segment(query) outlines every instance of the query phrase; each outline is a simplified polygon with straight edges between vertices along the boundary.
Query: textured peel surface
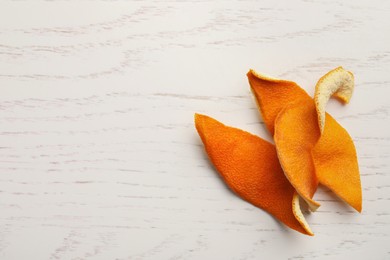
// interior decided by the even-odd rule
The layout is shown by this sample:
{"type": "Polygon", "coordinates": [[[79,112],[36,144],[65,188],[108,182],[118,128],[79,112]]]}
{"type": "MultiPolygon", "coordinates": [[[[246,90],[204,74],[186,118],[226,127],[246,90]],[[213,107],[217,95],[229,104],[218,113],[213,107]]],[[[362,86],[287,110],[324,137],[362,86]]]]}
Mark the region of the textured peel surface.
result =
{"type": "Polygon", "coordinates": [[[330,71],[320,78],[316,85],[315,90],[314,100],[316,105],[316,109],[318,114],[318,123],[322,134],[324,129],[326,116],[325,108],[327,103],[331,96],[336,97],[344,103],[348,103],[350,100],[353,93],[354,87],[354,77],[352,73],[346,70],[341,67],[339,67],[330,71]]]}
{"type": "Polygon", "coordinates": [[[324,131],[319,140],[312,150],[313,160],[315,167],[317,176],[320,183],[327,187],[348,204],[359,212],[362,210],[362,192],[360,176],[356,151],[354,143],[347,131],[333,118],[330,115],[326,114],[326,123],[324,131]]]}
{"type": "Polygon", "coordinates": [[[311,210],[314,211],[321,205],[313,200],[311,200],[318,186],[318,180],[315,171],[311,150],[317,142],[320,136],[318,125],[316,124],[317,116],[313,101],[310,98],[309,100],[287,106],[280,112],[275,122],[275,130],[274,139],[279,159],[285,175],[301,197],[308,203],[311,210]]]}
{"type": "Polygon", "coordinates": [[[267,128],[273,137],[274,131],[275,120],[281,110],[287,105],[298,102],[312,99],[307,93],[294,82],[270,77],[259,73],[254,70],[250,70],[247,74],[248,80],[255,98],[260,112],[267,128]]]}
{"type": "Polygon", "coordinates": [[[332,94],[345,102],[349,102],[353,88],[353,74],[340,67],[329,72],[322,77],[316,87],[316,97],[313,101],[308,94],[294,82],[271,78],[251,70],[247,74],[249,81],[265,123],[274,137],[277,148],[279,159],[286,176],[303,199],[308,203],[311,210],[315,210],[319,204],[311,199],[319,183],[329,188],[344,201],[360,212],[362,207],[362,191],[356,151],[353,141],[346,130],[324,110],[327,101],[332,94]],[[325,117],[329,124],[323,123],[324,129],[321,135],[320,122],[322,117],[320,113],[324,113],[325,117]],[[305,104],[306,108],[293,108],[297,106],[301,106],[305,104]],[[310,151],[312,160],[310,160],[308,151],[310,151]],[[319,111],[319,107],[323,107],[323,111],[319,111]],[[333,88],[329,93],[329,87],[333,88]],[[327,93],[326,95],[320,93],[327,93]]]}
{"type": "Polygon", "coordinates": [[[293,202],[295,190],[286,178],[280,165],[274,145],[254,135],[236,128],[226,126],[214,119],[205,115],[195,114],[195,125],[203,143],[207,154],[212,163],[229,188],[240,197],[255,206],[263,209],[268,212],[284,224],[293,229],[307,235],[312,235],[312,232],[307,227],[302,225],[302,219],[297,219],[293,211],[293,202]]]}

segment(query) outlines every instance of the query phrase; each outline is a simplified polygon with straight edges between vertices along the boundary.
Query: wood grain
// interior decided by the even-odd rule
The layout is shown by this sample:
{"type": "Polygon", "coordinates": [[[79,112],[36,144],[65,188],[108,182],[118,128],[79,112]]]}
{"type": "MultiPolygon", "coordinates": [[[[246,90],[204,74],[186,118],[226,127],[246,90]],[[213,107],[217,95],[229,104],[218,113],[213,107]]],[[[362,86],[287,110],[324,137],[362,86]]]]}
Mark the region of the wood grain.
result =
{"type": "Polygon", "coordinates": [[[368,259],[390,259],[388,243],[390,236],[390,102],[390,37],[389,2],[376,0],[351,2],[337,1],[231,1],[163,1],[99,2],[79,1],[21,2],[3,1],[0,10],[0,221],[0,259],[368,259]],[[359,158],[364,198],[362,215],[357,214],[323,187],[317,192],[316,199],[323,204],[319,211],[306,217],[316,236],[307,237],[287,229],[267,214],[235,197],[224,185],[208,161],[193,125],[193,113],[198,112],[208,114],[227,124],[242,128],[271,140],[260,119],[245,76],[250,67],[268,74],[295,81],[312,94],[317,79],[329,70],[340,65],[354,72],[356,79],[356,90],[350,104],[345,107],[332,100],[326,109],[349,131],[355,142],[359,158]]]}

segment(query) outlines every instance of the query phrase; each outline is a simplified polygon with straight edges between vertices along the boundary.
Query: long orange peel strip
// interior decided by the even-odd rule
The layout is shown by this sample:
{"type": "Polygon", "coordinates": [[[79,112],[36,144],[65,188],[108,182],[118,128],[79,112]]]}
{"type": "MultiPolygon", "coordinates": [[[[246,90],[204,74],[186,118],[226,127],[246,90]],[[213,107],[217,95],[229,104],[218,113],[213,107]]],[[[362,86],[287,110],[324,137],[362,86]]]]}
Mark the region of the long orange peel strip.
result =
{"type": "MultiPolygon", "coordinates": [[[[250,70],[247,75],[253,92],[262,114],[264,118],[264,122],[273,135],[276,127],[280,130],[275,139],[279,157],[286,176],[300,195],[307,201],[311,210],[315,209],[316,205],[308,198],[316,187],[313,175],[307,172],[311,166],[306,166],[303,171],[293,165],[292,161],[287,159],[289,154],[293,158],[309,161],[307,150],[312,146],[311,156],[313,161],[315,172],[319,182],[331,190],[342,199],[358,211],[361,212],[362,198],[361,186],[356,151],[353,142],[347,131],[325,112],[326,119],[330,123],[325,125],[322,135],[318,127],[318,113],[317,118],[313,116],[317,109],[309,95],[294,82],[270,78],[250,70]],[[307,105],[308,109],[298,108],[292,110],[298,111],[303,109],[308,116],[300,116],[282,109],[286,107],[293,107],[294,102],[298,107],[307,105]],[[276,117],[281,123],[290,120],[282,117],[295,117],[297,121],[290,121],[291,124],[277,127],[275,123],[276,117]],[[299,142],[292,137],[296,136],[298,128],[301,135],[310,136],[307,140],[299,139],[299,142]],[[292,145],[303,145],[303,153],[299,148],[289,147],[288,142],[292,145]],[[315,138],[319,138],[317,143],[312,144],[315,138]],[[302,180],[308,176],[310,180],[302,180]]],[[[334,96],[348,102],[351,96],[346,90],[334,92],[334,96]]],[[[338,68],[321,78],[340,76],[345,78],[345,73],[340,73],[341,68],[338,68]]],[[[338,82],[344,82],[343,78],[338,82]]]]}
{"type": "MultiPolygon", "coordinates": [[[[304,122],[306,119],[300,116],[300,112],[293,108],[295,104],[300,103],[312,104],[313,100],[307,93],[294,82],[273,78],[259,73],[251,69],[247,74],[251,89],[254,95],[261,114],[266,125],[270,132],[274,137],[282,167],[287,178],[297,191],[300,196],[308,203],[310,210],[315,211],[321,204],[311,199],[318,186],[318,181],[315,172],[310,151],[320,136],[315,134],[319,130],[313,130],[313,134],[309,131],[295,129],[295,125],[299,127],[305,126],[298,122],[304,122]],[[278,136],[275,131],[277,117],[279,121],[278,136]],[[297,138],[286,138],[289,132],[297,138]],[[289,113],[289,109],[283,110],[287,107],[291,107],[294,111],[289,113]],[[303,153],[301,151],[301,146],[305,147],[303,153]],[[294,166],[297,161],[300,167],[294,166]],[[293,157],[294,163],[289,159],[293,157]],[[290,127],[290,131],[287,128],[290,127]]],[[[317,126],[309,125],[311,129],[317,126]]]]}
{"type": "Polygon", "coordinates": [[[321,205],[312,199],[318,185],[318,180],[315,171],[311,151],[318,140],[320,136],[318,126],[316,123],[317,116],[313,101],[309,100],[301,101],[300,103],[287,105],[279,114],[275,121],[275,128],[274,139],[280,163],[287,178],[294,187],[298,193],[308,204],[310,209],[314,211],[321,205]]]}
{"type": "Polygon", "coordinates": [[[327,103],[331,96],[336,97],[344,103],[349,103],[351,97],[353,93],[354,87],[354,77],[352,73],[348,71],[341,67],[339,67],[330,71],[320,78],[316,85],[315,90],[314,100],[316,105],[316,109],[318,114],[318,123],[322,134],[324,130],[326,114],[325,108],[327,103]]]}
{"type": "MultiPolygon", "coordinates": [[[[312,155],[317,177],[320,183],[330,189],[340,198],[360,213],[362,209],[362,190],[356,150],[352,139],[346,130],[332,117],[326,113],[326,122],[324,131],[319,140],[312,150],[312,155]]],[[[314,120],[312,123],[315,124],[314,120]]]]}
{"type": "Polygon", "coordinates": [[[277,156],[275,146],[268,142],[256,136],[242,130],[235,128],[226,126],[214,119],[204,115],[195,114],[195,125],[203,143],[206,151],[212,163],[230,189],[243,199],[256,206],[265,210],[289,227],[306,235],[313,235],[313,234],[302,213],[299,206],[299,198],[290,182],[285,178],[277,156]]]}
{"type": "Polygon", "coordinates": [[[320,78],[316,85],[314,99],[318,116],[318,124],[322,134],[318,142],[312,151],[313,159],[320,183],[332,190],[343,200],[360,213],[362,209],[362,193],[359,169],[357,159],[356,150],[353,141],[346,130],[336,122],[337,121],[324,111],[328,101],[331,96],[336,97],[344,103],[349,103],[353,93],[354,87],[354,75],[340,66],[330,71],[320,78]]]}

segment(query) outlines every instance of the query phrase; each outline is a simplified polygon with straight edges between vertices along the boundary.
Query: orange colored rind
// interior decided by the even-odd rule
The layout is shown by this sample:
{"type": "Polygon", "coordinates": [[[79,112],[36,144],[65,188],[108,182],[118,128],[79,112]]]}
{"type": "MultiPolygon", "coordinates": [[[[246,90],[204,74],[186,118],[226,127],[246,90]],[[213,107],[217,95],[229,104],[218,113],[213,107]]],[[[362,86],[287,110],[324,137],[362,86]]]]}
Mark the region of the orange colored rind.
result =
{"type": "Polygon", "coordinates": [[[354,77],[351,72],[346,70],[341,67],[339,67],[330,71],[320,78],[316,85],[315,90],[314,100],[316,105],[316,109],[318,114],[318,123],[322,134],[325,124],[325,108],[327,103],[331,96],[336,97],[344,103],[349,103],[351,97],[353,93],[354,87],[354,77]]]}
{"type": "Polygon", "coordinates": [[[321,205],[312,199],[318,185],[318,180],[316,175],[311,153],[312,149],[319,139],[319,130],[317,124],[317,116],[312,99],[295,104],[291,104],[285,107],[279,114],[275,121],[275,130],[274,139],[279,159],[285,175],[297,192],[308,204],[311,210],[314,211],[321,205]]]}
{"type": "Polygon", "coordinates": [[[296,191],[293,196],[292,205],[292,210],[295,217],[301,225],[306,231],[309,235],[313,236],[314,234],[311,229],[306,220],[301,210],[300,203],[300,197],[296,191]]]}
{"type": "Polygon", "coordinates": [[[359,212],[362,210],[362,193],[359,169],[358,164],[356,150],[352,139],[346,130],[333,118],[330,115],[326,114],[326,123],[324,131],[318,142],[312,150],[312,154],[317,176],[320,183],[327,187],[348,204],[359,212]]]}
{"type": "Polygon", "coordinates": [[[315,102],[294,82],[271,78],[251,70],[247,74],[251,87],[263,116],[267,116],[264,120],[274,137],[280,161],[286,176],[303,199],[308,203],[311,210],[315,210],[320,205],[312,200],[312,194],[316,188],[314,175],[310,174],[313,164],[318,182],[327,187],[347,203],[360,212],[362,201],[360,178],[355,147],[351,138],[344,128],[326,113],[324,109],[328,99],[332,95],[346,102],[350,100],[353,90],[353,74],[339,67],[324,75],[317,84],[315,102]],[[325,120],[320,119],[323,112],[327,120],[332,120],[329,126],[325,125],[325,120]],[[312,163],[309,162],[308,149],[312,154],[312,163]],[[324,131],[320,132],[321,121],[323,121],[324,131]],[[278,120],[286,122],[276,127],[278,120]],[[306,108],[293,108],[305,104],[306,108]],[[292,112],[296,110],[301,110],[301,112],[292,112]],[[273,128],[267,124],[274,124],[273,128]],[[296,165],[305,165],[302,168],[296,165]]]}
{"type": "Polygon", "coordinates": [[[295,204],[294,195],[295,191],[287,179],[286,179],[280,166],[274,145],[254,135],[236,128],[226,126],[216,120],[204,115],[195,114],[195,125],[203,143],[206,151],[211,161],[226,183],[237,195],[255,206],[265,210],[289,227],[306,235],[313,235],[303,216],[300,212],[300,208],[295,204]]]}
{"type": "Polygon", "coordinates": [[[307,100],[312,100],[310,96],[294,82],[273,78],[259,73],[252,69],[247,74],[247,75],[252,92],[254,94],[259,110],[268,129],[272,136],[274,134],[275,120],[281,110],[287,105],[307,100]]]}
{"type": "Polygon", "coordinates": [[[250,70],[247,74],[251,88],[264,121],[269,131],[273,135],[276,147],[270,143],[254,135],[236,128],[226,126],[216,120],[204,115],[195,114],[195,125],[210,160],[225,182],[239,197],[256,206],[265,210],[289,227],[304,234],[313,236],[313,234],[300,208],[300,197],[304,200],[313,212],[321,205],[312,199],[319,183],[322,183],[360,213],[362,209],[362,190],[355,146],[347,131],[333,118],[324,110],[331,95],[347,104],[352,96],[354,85],[354,78],[352,73],[339,67],[322,76],[316,86],[314,100],[294,82],[273,78],[250,70]]]}

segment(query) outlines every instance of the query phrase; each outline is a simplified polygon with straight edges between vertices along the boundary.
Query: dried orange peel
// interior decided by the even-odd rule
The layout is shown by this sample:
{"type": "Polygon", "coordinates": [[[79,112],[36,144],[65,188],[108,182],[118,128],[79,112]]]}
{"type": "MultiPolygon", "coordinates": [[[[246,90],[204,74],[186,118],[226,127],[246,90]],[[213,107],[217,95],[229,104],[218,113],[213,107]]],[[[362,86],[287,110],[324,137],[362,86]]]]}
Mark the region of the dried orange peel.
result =
{"type": "MultiPolygon", "coordinates": [[[[264,76],[251,69],[247,74],[250,85],[263,116],[268,115],[264,120],[274,137],[282,167],[286,176],[297,191],[308,204],[311,210],[315,210],[320,205],[311,199],[312,193],[316,188],[314,175],[316,175],[319,182],[330,189],[343,200],[360,212],[362,203],[361,184],[355,147],[352,140],[347,131],[324,111],[326,118],[331,118],[331,125],[326,125],[322,134],[318,127],[320,115],[317,103],[313,102],[309,95],[294,82],[282,80],[264,76]],[[311,165],[314,165],[314,172],[310,174],[311,165]],[[292,112],[287,110],[301,110],[301,112],[292,112]],[[302,169],[295,165],[306,165],[302,169]],[[280,121],[282,125],[277,126],[276,121],[280,121]],[[312,150],[310,156],[308,152],[308,147],[312,150]],[[303,103],[306,108],[299,108],[303,103]],[[275,124],[270,128],[268,124],[275,124]],[[309,163],[310,159],[314,162],[309,163]]],[[[324,75],[317,84],[316,95],[321,95],[323,87],[332,84],[344,84],[351,73],[339,67],[324,75]]],[[[349,103],[352,92],[339,86],[340,91],[335,91],[333,95],[349,103]]]]}
{"type": "Polygon", "coordinates": [[[287,105],[306,100],[311,100],[311,97],[301,88],[294,82],[280,79],[273,78],[257,72],[255,70],[251,69],[247,74],[252,93],[254,94],[259,110],[266,125],[272,136],[274,133],[275,120],[281,110],[287,105]]]}
{"type": "Polygon", "coordinates": [[[301,225],[308,233],[308,235],[314,236],[314,234],[311,230],[311,229],[304,216],[301,210],[300,203],[300,197],[298,193],[296,191],[293,196],[292,205],[292,211],[295,217],[301,225]]]}
{"type": "Polygon", "coordinates": [[[353,93],[354,87],[354,77],[352,73],[348,71],[341,67],[338,67],[330,71],[320,78],[316,85],[315,90],[314,100],[316,105],[316,109],[318,114],[318,123],[322,134],[325,124],[325,108],[327,103],[331,96],[336,97],[344,103],[349,103],[351,97],[353,93]]]}
{"type": "MultiPolygon", "coordinates": [[[[270,132],[274,137],[277,148],[280,161],[285,174],[300,196],[309,204],[309,208],[314,212],[321,204],[311,199],[318,185],[318,181],[316,176],[311,154],[311,149],[318,140],[319,136],[316,125],[310,124],[305,124],[306,118],[300,116],[304,109],[304,105],[298,109],[294,109],[295,104],[303,103],[315,106],[312,99],[301,87],[294,82],[278,79],[263,75],[251,69],[247,74],[248,79],[259,109],[265,123],[270,132]],[[309,130],[301,129],[306,126],[310,128],[309,130]],[[276,136],[276,128],[278,128],[278,133],[276,136]]],[[[317,115],[314,115],[311,111],[311,117],[317,119],[317,115]]]]}
{"type": "Polygon", "coordinates": [[[326,114],[326,123],[324,131],[319,140],[312,150],[312,156],[319,182],[330,189],[340,198],[360,213],[362,209],[362,193],[360,176],[356,151],[353,141],[347,131],[333,118],[328,114],[326,114]]]}
{"type": "Polygon", "coordinates": [[[312,199],[318,185],[318,180],[316,175],[311,153],[312,149],[317,142],[320,136],[318,127],[316,123],[317,116],[313,101],[310,99],[298,103],[285,106],[278,115],[275,121],[275,128],[274,139],[279,159],[285,175],[301,197],[307,202],[311,210],[314,211],[321,205],[312,199]]]}
{"type": "Polygon", "coordinates": [[[343,200],[360,213],[362,209],[362,193],[359,169],[358,164],[356,150],[352,139],[346,130],[333,118],[325,111],[326,104],[331,96],[336,97],[344,103],[349,103],[354,89],[354,77],[352,73],[340,67],[338,67],[325,74],[318,82],[316,86],[314,99],[318,116],[318,124],[322,134],[318,142],[314,147],[312,151],[313,161],[316,169],[316,173],[320,183],[327,187],[343,200]]]}
{"type": "Polygon", "coordinates": [[[277,157],[275,146],[261,138],[239,129],[227,126],[210,117],[203,115],[195,114],[195,125],[203,143],[206,151],[211,161],[227,185],[241,198],[256,206],[265,210],[289,227],[309,236],[313,234],[302,213],[299,206],[299,201],[294,189],[284,175],[277,157]]]}
{"type": "Polygon", "coordinates": [[[209,158],[227,185],[241,198],[256,206],[265,210],[289,227],[306,235],[314,235],[300,209],[300,198],[304,199],[313,212],[321,205],[312,199],[319,183],[327,187],[347,203],[360,212],[362,208],[362,196],[360,176],[355,146],[347,131],[333,118],[325,111],[326,104],[331,96],[338,98],[345,103],[349,102],[354,86],[352,73],[339,67],[324,75],[317,83],[314,100],[294,82],[270,77],[250,70],[247,74],[251,88],[264,121],[268,129],[274,138],[275,146],[261,138],[239,129],[226,126],[216,120],[204,115],[195,114],[195,124],[209,158]]]}

